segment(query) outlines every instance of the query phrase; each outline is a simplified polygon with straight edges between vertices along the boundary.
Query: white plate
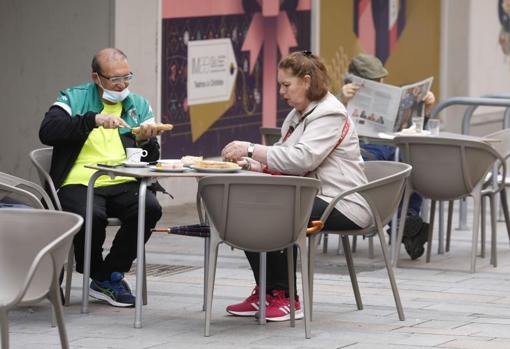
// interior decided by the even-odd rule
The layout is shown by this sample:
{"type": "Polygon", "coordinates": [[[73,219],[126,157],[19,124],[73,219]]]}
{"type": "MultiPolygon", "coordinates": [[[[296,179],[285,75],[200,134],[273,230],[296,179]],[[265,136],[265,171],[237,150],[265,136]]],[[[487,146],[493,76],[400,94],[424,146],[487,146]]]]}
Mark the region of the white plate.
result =
{"type": "Polygon", "coordinates": [[[205,168],[194,165],[192,165],[189,167],[199,172],[216,173],[232,173],[240,171],[242,169],[240,166],[237,168],[205,168]]]}
{"type": "Polygon", "coordinates": [[[423,131],[419,133],[417,132],[403,132],[401,131],[396,133],[396,135],[403,136],[427,136],[431,134],[430,131],[426,130],[421,130],[423,131]]]}
{"type": "Polygon", "coordinates": [[[153,166],[148,167],[153,171],[160,172],[180,173],[181,173],[185,171],[189,171],[189,169],[185,167],[181,168],[169,168],[153,166]]]}
{"type": "Polygon", "coordinates": [[[156,161],[159,163],[166,164],[170,163],[171,164],[175,163],[179,163],[183,162],[179,159],[161,159],[156,161]]]}
{"type": "Polygon", "coordinates": [[[148,166],[148,162],[130,162],[126,161],[122,163],[125,167],[132,167],[137,168],[146,167],[148,166]]]}

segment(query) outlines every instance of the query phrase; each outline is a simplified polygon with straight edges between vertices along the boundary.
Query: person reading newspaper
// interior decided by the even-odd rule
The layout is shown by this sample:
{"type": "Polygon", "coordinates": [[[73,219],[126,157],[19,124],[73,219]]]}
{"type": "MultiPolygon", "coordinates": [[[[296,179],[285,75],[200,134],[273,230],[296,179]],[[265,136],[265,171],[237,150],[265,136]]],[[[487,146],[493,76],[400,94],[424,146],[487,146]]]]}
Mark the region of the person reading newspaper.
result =
{"type": "MultiPolygon", "coordinates": [[[[424,244],[427,240],[428,224],[423,222],[420,214],[423,198],[416,193],[413,193],[410,199],[405,225],[403,243],[407,252],[413,261],[423,255],[424,251],[424,244]]],[[[424,109],[425,123],[428,119],[432,107],[435,102],[435,95],[429,90],[421,101],[417,97],[420,92],[417,87],[408,90],[401,99],[398,120],[399,131],[410,126],[410,121],[412,112],[420,109],[424,109]]],[[[366,54],[360,54],[352,58],[348,69],[348,73],[355,76],[382,83],[384,79],[389,73],[384,67],[382,63],[377,57],[366,54]]],[[[391,161],[395,160],[395,147],[391,145],[377,144],[362,144],[361,149],[364,160],[384,160],[391,161]]],[[[360,90],[362,86],[347,80],[342,87],[341,94],[339,98],[346,107],[349,102],[360,90]]]]}

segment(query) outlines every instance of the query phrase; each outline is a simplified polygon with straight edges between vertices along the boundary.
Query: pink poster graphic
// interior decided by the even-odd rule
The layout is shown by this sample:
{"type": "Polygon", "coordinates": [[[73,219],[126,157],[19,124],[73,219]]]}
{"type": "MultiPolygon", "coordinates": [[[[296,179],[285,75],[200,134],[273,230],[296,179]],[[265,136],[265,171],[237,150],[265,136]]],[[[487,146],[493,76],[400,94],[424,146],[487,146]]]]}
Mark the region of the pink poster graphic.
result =
{"type": "Polygon", "coordinates": [[[283,1],[267,0],[189,0],[185,1],[171,0],[163,0],[162,16],[163,34],[162,57],[162,121],[174,124],[174,132],[163,135],[162,144],[162,156],[166,158],[179,157],[186,154],[194,154],[206,156],[217,156],[224,145],[235,138],[256,142],[260,142],[259,127],[264,126],[279,126],[290,109],[278,96],[277,85],[277,63],[281,57],[295,50],[308,50],[310,46],[310,0],[287,0],[283,1]],[[190,108],[187,104],[187,45],[188,41],[214,39],[229,38],[232,42],[238,68],[234,92],[235,98],[233,105],[193,142],[191,135],[191,122],[197,122],[190,119],[190,108]]]}

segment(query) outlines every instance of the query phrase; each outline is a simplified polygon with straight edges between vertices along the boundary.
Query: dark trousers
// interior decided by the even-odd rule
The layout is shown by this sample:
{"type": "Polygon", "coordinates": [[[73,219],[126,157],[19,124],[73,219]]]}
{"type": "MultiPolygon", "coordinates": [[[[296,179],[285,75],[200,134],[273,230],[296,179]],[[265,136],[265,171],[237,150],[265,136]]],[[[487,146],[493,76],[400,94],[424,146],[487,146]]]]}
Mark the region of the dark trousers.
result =
{"type": "MultiPolygon", "coordinates": [[[[266,292],[270,293],[274,290],[284,290],[288,296],[289,285],[288,274],[287,250],[267,253],[266,292]]],[[[325,223],[324,230],[337,230],[360,229],[360,227],[342,214],[339,210],[334,209],[325,223]]],[[[259,253],[251,252],[245,252],[253,272],[257,285],[259,285],[259,253]]],[[[329,204],[320,198],[316,198],[313,207],[310,220],[319,220],[322,214],[329,204]]],[[[296,266],[297,254],[297,247],[294,247],[294,271],[296,266]]],[[[296,285],[296,275],[294,272],[294,285],[296,285]]],[[[302,253],[307,253],[307,251],[299,251],[302,253]]]]}
{"type": "MultiPolygon", "coordinates": [[[[94,203],[92,225],[91,272],[91,278],[99,281],[108,280],[112,271],[125,272],[130,270],[132,263],[136,257],[138,210],[138,193],[139,185],[137,181],[115,185],[95,188],[94,193],[94,203]],[[108,217],[115,217],[120,219],[122,223],[114,239],[108,255],[103,260],[103,244],[106,236],[105,231],[108,217]]],[[[59,189],[58,195],[64,211],[73,212],[80,215],[85,219],[86,213],[86,205],[87,187],[82,185],[68,185],[59,189]]],[[[151,230],[160,218],[163,213],[153,191],[147,190],[146,199],[145,242],[147,242],[151,234],[151,230]]],[[[77,271],[82,273],[84,261],[84,243],[85,223],[73,240],[77,271]]]]}

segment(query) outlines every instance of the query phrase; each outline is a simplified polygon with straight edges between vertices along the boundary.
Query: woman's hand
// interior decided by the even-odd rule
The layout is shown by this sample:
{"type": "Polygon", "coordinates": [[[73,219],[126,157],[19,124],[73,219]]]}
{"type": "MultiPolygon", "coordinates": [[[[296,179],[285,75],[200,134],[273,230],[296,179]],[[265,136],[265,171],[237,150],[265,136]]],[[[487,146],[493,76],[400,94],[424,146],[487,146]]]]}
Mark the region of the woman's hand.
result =
{"type": "Polygon", "coordinates": [[[242,157],[246,157],[248,152],[248,148],[249,142],[239,141],[232,141],[224,147],[221,154],[224,160],[227,161],[237,161],[241,160],[242,157]]]}
{"type": "Polygon", "coordinates": [[[257,161],[247,157],[243,157],[236,163],[240,166],[245,170],[256,172],[262,172],[263,167],[261,163],[257,161]]]}

